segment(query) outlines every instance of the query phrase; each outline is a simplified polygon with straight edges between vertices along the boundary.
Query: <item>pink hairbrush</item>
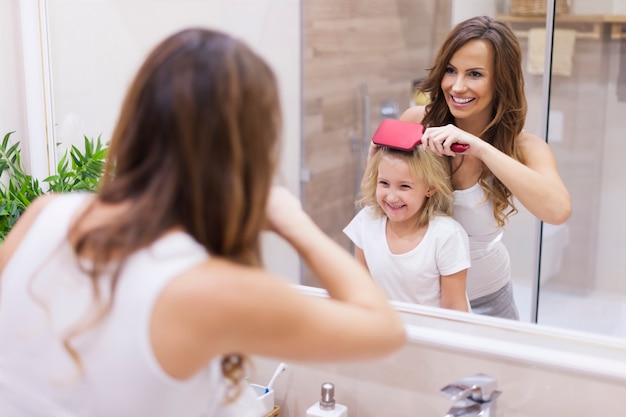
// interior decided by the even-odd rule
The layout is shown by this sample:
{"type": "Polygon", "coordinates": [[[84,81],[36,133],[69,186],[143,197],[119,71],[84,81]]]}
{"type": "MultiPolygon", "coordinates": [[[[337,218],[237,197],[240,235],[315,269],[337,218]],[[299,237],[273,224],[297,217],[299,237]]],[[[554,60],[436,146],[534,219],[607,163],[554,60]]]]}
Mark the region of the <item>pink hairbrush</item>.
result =
{"type": "MultiPolygon", "coordinates": [[[[423,125],[411,122],[388,118],[383,120],[377,129],[372,139],[374,144],[404,151],[412,151],[417,146],[422,143],[422,137],[424,129],[423,125]]],[[[468,149],[470,145],[455,143],[450,147],[453,152],[462,153],[468,149]]]]}

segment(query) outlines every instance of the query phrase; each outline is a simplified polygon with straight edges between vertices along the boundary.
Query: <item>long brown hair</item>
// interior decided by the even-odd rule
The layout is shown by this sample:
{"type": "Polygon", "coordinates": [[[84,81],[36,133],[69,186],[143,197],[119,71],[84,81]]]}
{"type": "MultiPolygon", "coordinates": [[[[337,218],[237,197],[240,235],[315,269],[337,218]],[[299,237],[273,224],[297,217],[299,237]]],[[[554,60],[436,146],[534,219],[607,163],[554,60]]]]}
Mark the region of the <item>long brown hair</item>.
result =
{"type": "MultiPolygon", "coordinates": [[[[275,76],[265,61],[240,41],[217,31],[195,28],[178,32],[165,39],[151,52],[139,70],[126,95],[111,142],[102,183],[96,197],[99,202],[110,204],[125,203],[126,210],[113,222],[78,234],[73,247],[78,256],[89,253],[94,265],[88,270],[97,296],[96,280],[113,261],[116,267],[112,284],[114,290],[125,260],[134,252],[149,245],[173,227],[181,228],[212,253],[245,265],[261,265],[260,234],[265,224],[265,208],[278,156],[278,139],[281,126],[279,98],[275,76]]],[[[235,354],[223,361],[224,374],[234,380],[240,377],[241,356],[235,354]]],[[[79,231],[83,215],[72,230],[79,231]]],[[[100,317],[110,309],[110,303],[101,310],[100,317]]],[[[72,352],[67,339],[66,347],[72,352]]]]}
{"type": "MultiPolygon", "coordinates": [[[[454,118],[447,105],[441,86],[446,69],[453,55],[463,46],[473,40],[483,40],[489,42],[492,47],[494,60],[494,99],[492,117],[479,136],[502,152],[523,163],[523,159],[518,147],[516,139],[524,127],[527,110],[527,104],[524,92],[524,80],[522,66],[522,55],[520,46],[516,36],[506,24],[488,16],[478,16],[466,20],[456,25],[444,41],[438,53],[433,66],[429,68],[429,74],[420,85],[420,89],[429,94],[431,102],[427,105],[423,124],[430,126],[440,126],[454,123],[454,118]]],[[[486,191],[494,206],[494,216],[502,227],[507,217],[516,211],[510,190],[498,179],[492,176],[488,169],[483,165],[483,172],[480,179],[481,187],[486,191]]]]}

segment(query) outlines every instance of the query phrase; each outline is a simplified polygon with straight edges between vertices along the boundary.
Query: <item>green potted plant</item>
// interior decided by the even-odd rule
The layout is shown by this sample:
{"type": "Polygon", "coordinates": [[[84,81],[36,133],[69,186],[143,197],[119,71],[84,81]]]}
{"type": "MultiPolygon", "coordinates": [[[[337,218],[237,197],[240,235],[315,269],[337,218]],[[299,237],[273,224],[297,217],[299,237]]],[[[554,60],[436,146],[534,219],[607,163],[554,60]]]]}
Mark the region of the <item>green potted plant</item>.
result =
{"type": "Polygon", "coordinates": [[[0,183],[0,242],[4,239],[22,213],[35,198],[47,192],[95,191],[98,186],[102,173],[109,145],[101,143],[100,135],[95,139],[84,136],[84,151],[79,150],[76,146],[73,146],[63,154],[57,165],[57,173],[46,178],[42,182],[47,183],[47,190],[42,189],[37,179],[26,173],[21,163],[20,143],[9,144],[11,135],[16,132],[8,132],[0,144],[0,177],[4,178],[0,183]]]}

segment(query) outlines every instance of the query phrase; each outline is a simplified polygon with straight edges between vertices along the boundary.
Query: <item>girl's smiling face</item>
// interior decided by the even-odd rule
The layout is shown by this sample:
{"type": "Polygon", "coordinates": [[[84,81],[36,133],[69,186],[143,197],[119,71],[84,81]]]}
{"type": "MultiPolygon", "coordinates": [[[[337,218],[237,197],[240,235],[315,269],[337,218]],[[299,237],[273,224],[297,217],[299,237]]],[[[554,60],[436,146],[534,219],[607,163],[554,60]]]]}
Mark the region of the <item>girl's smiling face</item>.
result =
{"type": "Polygon", "coordinates": [[[432,191],[424,181],[414,178],[411,173],[408,163],[400,157],[389,155],[384,155],[380,161],[378,168],[378,175],[376,191],[376,200],[391,222],[405,222],[409,221],[414,224],[419,213],[422,208],[427,197],[431,195],[432,191]]]}
{"type": "Polygon", "coordinates": [[[494,76],[493,72],[494,64],[493,49],[490,43],[484,40],[473,40],[468,42],[457,51],[451,58],[441,82],[441,88],[445,96],[447,104],[455,120],[469,122],[486,126],[491,119],[494,100],[494,76]]]}

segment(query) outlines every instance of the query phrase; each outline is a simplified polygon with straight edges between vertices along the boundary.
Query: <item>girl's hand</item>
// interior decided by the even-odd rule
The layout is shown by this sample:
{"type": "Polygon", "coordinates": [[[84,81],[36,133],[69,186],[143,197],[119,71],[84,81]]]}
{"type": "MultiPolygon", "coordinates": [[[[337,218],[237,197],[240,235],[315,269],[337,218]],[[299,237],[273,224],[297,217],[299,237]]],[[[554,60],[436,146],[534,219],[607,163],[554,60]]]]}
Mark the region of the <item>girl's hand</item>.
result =
{"type": "Polygon", "coordinates": [[[430,148],[435,153],[441,155],[455,156],[459,154],[451,150],[452,144],[462,144],[470,147],[461,154],[467,154],[476,155],[480,148],[485,142],[479,138],[449,123],[448,125],[439,127],[430,127],[425,130],[422,139],[422,146],[430,148]]]}

